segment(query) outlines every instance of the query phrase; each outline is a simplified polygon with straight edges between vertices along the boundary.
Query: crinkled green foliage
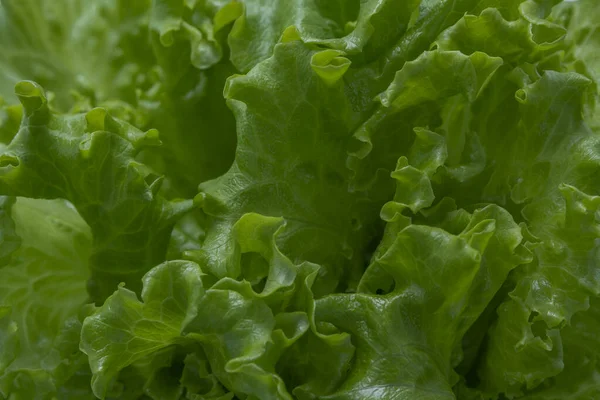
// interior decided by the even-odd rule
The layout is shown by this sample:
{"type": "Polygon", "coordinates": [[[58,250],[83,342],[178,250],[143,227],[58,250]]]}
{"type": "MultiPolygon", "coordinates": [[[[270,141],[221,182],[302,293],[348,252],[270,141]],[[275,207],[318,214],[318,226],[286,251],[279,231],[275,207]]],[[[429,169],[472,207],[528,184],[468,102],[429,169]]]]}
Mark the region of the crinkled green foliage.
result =
{"type": "MultiPolygon", "coordinates": [[[[66,200],[42,200],[19,197],[13,198],[3,196],[1,201],[3,233],[2,243],[5,250],[0,276],[0,394],[3,398],[20,399],[43,399],[50,398],[63,388],[69,388],[71,375],[78,372],[86,373],[87,360],[78,350],[82,318],[90,311],[84,307],[87,299],[86,282],[89,277],[88,265],[92,249],[91,229],[66,200]]],[[[89,396],[89,383],[85,393],[89,396]]]]}
{"type": "Polygon", "coordinates": [[[600,101],[600,3],[593,0],[298,0],[0,0],[0,400],[150,399],[155,400],[399,400],[594,399],[600,397],[600,101]]]}

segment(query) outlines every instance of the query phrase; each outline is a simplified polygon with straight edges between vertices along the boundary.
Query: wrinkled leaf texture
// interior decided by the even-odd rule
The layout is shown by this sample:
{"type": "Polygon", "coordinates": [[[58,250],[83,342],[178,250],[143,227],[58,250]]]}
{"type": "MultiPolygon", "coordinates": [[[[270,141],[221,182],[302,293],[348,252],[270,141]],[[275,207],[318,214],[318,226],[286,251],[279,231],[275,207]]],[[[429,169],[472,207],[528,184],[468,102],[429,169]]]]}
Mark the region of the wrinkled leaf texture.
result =
{"type": "Polygon", "coordinates": [[[600,394],[600,113],[598,98],[600,77],[600,6],[595,0],[297,0],[0,0],[0,399],[307,400],[596,399],[600,394]]]}

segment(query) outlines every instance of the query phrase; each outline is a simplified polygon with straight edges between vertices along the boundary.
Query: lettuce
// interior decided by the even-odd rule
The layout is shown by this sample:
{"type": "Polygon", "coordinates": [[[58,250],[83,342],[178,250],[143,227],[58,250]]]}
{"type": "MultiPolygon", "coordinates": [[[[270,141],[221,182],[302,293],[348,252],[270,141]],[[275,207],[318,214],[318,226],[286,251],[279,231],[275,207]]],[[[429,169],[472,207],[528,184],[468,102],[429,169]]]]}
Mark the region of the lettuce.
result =
{"type": "Polygon", "coordinates": [[[155,400],[375,400],[600,399],[600,91],[600,3],[593,0],[277,0],[0,0],[0,400],[150,399],[155,400]]]}

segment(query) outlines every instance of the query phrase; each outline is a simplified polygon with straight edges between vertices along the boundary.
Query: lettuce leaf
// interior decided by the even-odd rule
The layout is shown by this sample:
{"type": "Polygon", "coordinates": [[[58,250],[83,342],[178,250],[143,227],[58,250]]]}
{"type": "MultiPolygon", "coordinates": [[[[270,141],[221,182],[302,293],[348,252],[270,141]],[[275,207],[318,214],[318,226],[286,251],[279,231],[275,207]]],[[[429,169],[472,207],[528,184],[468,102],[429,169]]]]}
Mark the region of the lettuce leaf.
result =
{"type": "MultiPolygon", "coordinates": [[[[3,259],[0,269],[0,335],[2,346],[0,350],[0,396],[17,399],[41,399],[57,396],[61,389],[70,385],[70,379],[75,373],[86,372],[87,361],[78,350],[81,321],[87,312],[84,306],[87,299],[86,282],[89,277],[88,264],[92,249],[91,230],[70,204],[63,200],[45,200],[2,197],[3,259]]],[[[90,394],[89,384],[85,393],[90,394]]]]}
{"type": "Polygon", "coordinates": [[[600,319],[600,65],[599,6],[595,0],[300,0],[55,0],[0,0],[0,399],[249,400],[383,399],[412,400],[590,399],[600,396],[598,326],[600,319]]]}

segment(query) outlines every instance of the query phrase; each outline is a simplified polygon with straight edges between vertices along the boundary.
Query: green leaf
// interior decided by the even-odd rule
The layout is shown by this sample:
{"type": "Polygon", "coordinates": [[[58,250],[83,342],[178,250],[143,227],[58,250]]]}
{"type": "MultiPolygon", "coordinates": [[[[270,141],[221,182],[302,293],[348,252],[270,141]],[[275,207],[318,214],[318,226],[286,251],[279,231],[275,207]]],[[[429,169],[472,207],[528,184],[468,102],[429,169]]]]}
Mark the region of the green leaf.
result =
{"type": "Polygon", "coordinates": [[[231,400],[235,394],[226,391],[212,372],[210,365],[205,355],[201,356],[196,353],[186,355],[184,362],[185,365],[182,373],[181,382],[186,389],[190,400],[231,400]]]}
{"type": "Polygon", "coordinates": [[[116,98],[129,103],[135,99],[138,86],[133,81],[142,79],[146,68],[151,67],[151,53],[143,22],[151,0],[101,0],[92,7],[84,0],[60,0],[49,3],[41,0],[6,0],[0,8],[1,53],[0,94],[10,100],[15,100],[11,89],[19,80],[34,80],[56,94],[56,103],[64,112],[71,108],[74,91],[91,98],[92,103],[116,98]]]}
{"type": "Polygon", "coordinates": [[[201,70],[208,69],[220,61],[223,55],[222,45],[215,36],[218,31],[241,15],[242,9],[241,3],[232,2],[226,7],[227,2],[218,0],[199,2],[195,1],[187,2],[180,0],[158,0],[153,3],[150,27],[157,37],[161,45],[168,48],[173,47],[171,54],[177,51],[184,52],[176,42],[189,42],[188,47],[185,52],[189,55],[191,64],[201,70]]]}
{"type": "Polygon", "coordinates": [[[166,202],[158,192],[162,179],[133,158],[144,147],[160,144],[157,130],[150,130],[144,133],[125,123],[112,118],[104,109],[98,108],[85,114],[59,115],[50,111],[43,90],[32,82],[25,81],[18,84],[16,90],[25,110],[24,120],[18,133],[0,156],[5,161],[0,168],[0,193],[39,198],[65,198],[72,202],[92,229],[94,236],[94,248],[91,260],[92,275],[89,290],[94,300],[101,302],[123,280],[135,290],[140,288],[139,279],[144,273],[163,259],[167,249],[167,241],[176,217],[191,207],[190,202],[166,202]]]}
{"type": "Polygon", "coordinates": [[[576,315],[569,326],[562,331],[564,356],[564,369],[553,381],[537,390],[527,394],[523,398],[528,400],[555,399],[562,399],[593,398],[600,394],[600,381],[598,377],[599,368],[598,359],[598,353],[599,345],[597,336],[593,332],[597,331],[600,310],[597,297],[592,299],[589,309],[576,315]]]}
{"type": "Polygon", "coordinates": [[[275,46],[286,29],[293,25],[299,33],[297,35],[313,38],[325,38],[333,36],[335,28],[330,20],[321,15],[315,2],[303,0],[298,2],[280,2],[274,3],[263,0],[244,1],[244,12],[235,22],[227,39],[228,44],[231,51],[231,62],[239,71],[247,72],[259,63],[267,59],[273,54],[275,46]]]}
{"type": "MultiPolygon", "coordinates": [[[[476,211],[458,237],[443,230],[420,225],[410,225],[410,218],[401,214],[407,207],[416,212],[431,204],[433,193],[426,174],[400,160],[399,167],[393,175],[399,183],[395,202],[387,205],[381,213],[389,221],[384,238],[361,282],[360,290],[371,294],[337,295],[327,297],[317,303],[317,317],[351,333],[357,347],[357,358],[347,380],[332,398],[374,398],[395,395],[410,398],[453,398],[450,390],[457,378],[452,369],[462,361],[462,339],[496,294],[512,269],[531,260],[531,256],[522,245],[521,230],[507,211],[492,205],[476,211]],[[408,185],[418,181],[425,182],[426,190],[414,190],[408,185]],[[403,364],[415,361],[419,368],[410,367],[408,374],[403,364]],[[396,209],[394,217],[387,209],[396,209]],[[420,179],[409,177],[415,173],[420,179]]],[[[416,158],[417,165],[430,166],[429,174],[434,174],[444,158],[437,158],[439,153],[434,144],[423,162],[416,158]]],[[[436,138],[433,133],[421,132],[419,138],[430,140],[436,138]]],[[[414,148],[422,148],[420,143],[414,148]]]]}
{"type": "MultiPolygon", "coordinates": [[[[494,220],[485,219],[484,214],[494,212],[485,210],[476,216],[464,233],[457,237],[437,228],[410,225],[398,233],[391,247],[380,257],[375,259],[374,264],[386,271],[395,283],[391,293],[383,295],[373,294],[331,295],[317,302],[317,320],[331,322],[342,330],[350,333],[358,350],[347,380],[330,398],[343,399],[383,398],[388,397],[433,399],[454,398],[451,389],[457,378],[452,369],[460,359],[454,355],[465,332],[493,296],[509,272],[518,262],[507,263],[503,270],[495,271],[495,249],[486,249],[505,235],[514,243],[520,241],[518,234],[503,227],[495,233],[496,227],[494,220]]],[[[515,244],[504,250],[502,256],[510,255],[515,244]]],[[[509,217],[513,231],[518,229],[509,217]]]]}
{"type": "MultiPolygon", "coordinates": [[[[82,0],[60,0],[47,4],[39,0],[16,1],[8,0],[0,9],[2,39],[0,46],[3,55],[0,59],[3,73],[0,77],[0,93],[10,105],[16,100],[12,89],[18,81],[25,79],[39,82],[47,91],[51,106],[63,112],[86,112],[96,107],[106,108],[112,115],[144,129],[157,128],[163,132],[164,149],[145,152],[144,162],[169,175],[169,191],[175,196],[194,196],[199,182],[216,177],[230,166],[235,148],[235,135],[233,118],[224,101],[215,101],[214,97],[221,98],[225,79],[235,71],[228,63],[222,63],[201,74],[191,63],[191,51],[198,65],[207,68],[220,60],[224,39],[213,35],[212,18],[220,15],[222,25],[227,21],[226,10],[219,15],[220,2],[201,2],[194,8],[195,12],[182,29],[190,39],[182,38],[175,47],[165,48],[151,33],[166,20],[177,19],[172,10],[158,1],[142,0],[101,0],[90,7],[82,0]],[[214,53],[208,66],[203,60],[210,52],[214,53]],[[217,129],[222,133],[214,136],[213,129],[217,129]],[[190,25],[195,21],[199,23],[199,28],[190,25]]],[[[4,128],[0,128],[0,140],[7,141],[16,131],[4,133],[4,128]]],[[[0,111],[0,127],[4,119],[0,111]]]]}
{"type": "Polygon", "coordinates": [[[310,289],[318,268],[310,264],[295,266],[276,248],[275,237],[282,234],[282,220],[248,213],[240,219],[234,228],[239,249],[237,270],[243,274],[258,281],[254,288],[263,288],[258,294],[248,281],[235,281],[228,277],[211,284],[211,277],[205,275],[196,263],[181,261],[170,261],[154,268],[145,275],[141,303],[134,293],[122,287],[105,301],[104,305],[84,321],[81,349],[88,355],[94,376],[92,386],[96,395],[101,398],[116,396],[137,396],[143,393],[154,398],[163,398],[181,393],[181,384],[200,396],[225,396],[221,385],[234,392],[260,398],[291,398],[284,383],[274,369],[283,353],[305,334],[311,325],[305,309],[314,306],[310,289]],[[194,351],[195,369],[205,353],[211,369],[201,373],[203,381],[190,386],[190,371],[183,370],[180,383],[162,380],[163,369],[173,369],[177,362],[193,362],[185,354],[194,351]],[[252,270],[252,263],[266,262],[269,266],[264,272],[252,270]]]}
{"type": "MultiPolygon", "coordinates": [[[[600,58],[596,50],[600,42],[600,30],[595,23],[595,17],[600,11],[597,3],[589,0],[583,0],[573,4],[565,3],[563,8],[559,8],[557,14],[564,10],[564,16],[567,20],[567,40],[571,43],[570,51],[575,62],[582,61],[585,65],[585,73],[596,82],[597,89],[600,84],[600,58]]],[[[597,100],[598,95],[596,92],[596,106],[587,116],[588,123],[597,133],[600,128],[600,101],[597,100]]],[[[584,72],[581,67],[576,69],[580,72],[584,72]]]]}
{"type": "Polygon", "coordinates": [[[247,212],[256,212],[265,215],[284,218],[287,223],[286,234],[278,237],[278,246],[291,260],[306,260],[324,265],[323,277],[315,284],[320,292],[332,290],[339,284],[341,276],[353,274],[362,262],[359,255],[370,239],[370,229],[376,221],[377,204],[363,192],[348,192],[349,173],[345,166],[346,152],[344,144],[349,138],[356,117],[341,81],[332,86],[314,71],[310,61],[315,53],[300,42],[295,41],[277,45],[272,58],[260,64],[247,75],[230,77],[224,92],[238,122],[238,143],[235,162],[229,171],[217,179],[201,185],[202,193],[196,198],[206,214],[210,216],[207,234],[201,254],[212,274],[220,278],[229,275],[228,265],[235,251],[230,232],[238,219],[247,212]],[[329,193],[328,198],[323,198],[322,193],[329,193]]]}
{"type": "Polygon", "coordinates": [[[21,245],[21,237],[17,234],[14,221],[11,216],[11,209],[16,199],[11,197],[1,196],[0,201],[0,267],[8,264],[12,255],[21,245]]]}
{"type": "Polygon", "coordinates": [[[143,278],[144,287],[141,296],[143,302],[139,301],[133,292],[122,287],[105,301],[102,307],[84,321],[81,338],[81,350],[88,355],[93,375],[92,386],[95,395],[104,399],[117,378],[119,371],[139,360],[165,348],[184,343],[181,334],[187,323],[196,316],[199,306],[198,302],[204,292],[201,278],[203,273],[195,263],[179,261],[171,261],[151,269],[143,278]]]}
{"type": "MultiPolygon", "coordinates": [[[[353,135],[358,148],[349,154],[348,165],[354,172],[355,185],[360,189],[372,185],[376,171],[380,169],[391,169],[390,162],[408,147],[405,141],[395,139],[407,135],[411,135],[410,131],[421,123],[425,124],[428,118],[433,119],[446,109],[454,115],[459,114],[455,104],[458,100],[467,113],[469,107],[480,95],[503,62],[501,58],[491,57],[484,53],[476,52],[468,56],[456,51],[438,51],[424,52],[417,60],[408,62],[397,73],[394,79],[387,89],[377,97],[381,104],[374,113],[353,135]],[[410,130],[402,131],[395,127],[391,128],[397,132],[389,131],[389,125],[394,126],[397,121],[411,118],[415,114],[419,114],[422,120],[412,121],[410,130]]],[[[448,142],[459,140],[464,144],[466,140],[464,130],[448,130],[448,142]],[[449,136],[462,134],[462,138],[454,139],[449,136]]],[[[451,161],[456,158],[453,146],[449,148],[451,161]]],[[[458,150],[458,156],[464,150],[461,146],[458,150]]]]}
{"type": "Polygon", "coordinates": [[[38,200],[18,198],[10,208],[4,208],[6,213],[2,218],[12,220],[16,242],[10,260],[5,258],[0,266],[0,307],[1,311],[0,336],[3,343],[0,352],[0,394],[10,399],[43,399],[55,396],[63,385],[79,370],[85,370],[85,361],[77,351],[81,323],[77,319],[87,298],[86,283],[89,275],[88,260],[91,253],[91,233],[89,228],[69,203],[62,200],[38,200]]]}
{"type": "Polygon", "coordinates": [[[545,380],[560,373],[563,367],[563,349],[560,330],[576,313],[586,309],[590,295],[598,294],[598,281],[594,274],[595,263],[589,258],[595,251],[598,232],[592,218],[583,216],[595,213],[595,200],[585,193],[598,193],[596,182],[588,178],[595,174],[599,165],[596,159],[597,137],[583,124],[582,111],[591,82],[581,75],[569,72],[546,71],[540,78],[536,70],[525,66],[507,72],[507,80],[494,82],[490,87],[490,102],[484,105],[482,98],[473,110],[478,113],[476,124],[480,141],[489,161],[495,163],[467,190],[457,188],[449,193],[441,186],[440,191],[461,201],[494,201],[504,205],[518,218],[522,218],[531,235],[528,246],[534,256],[533,261],[516,271],[512,279],[514,289],[498,310],[498,319],[488,333],[487,350],[477,371],[484,391],[489,397],[501,392],[514,397],[534,388],[545,380]],[[497,125],[498,117],[506,119],[503,125],[497,125]],[[505,109],[495,108],[504,103],[505,109]]]}
{"type": "Polygon", "coordinates": [[[225,172],[232,164],[235,148],[235,121],[222,96],[225,80],[237,70],[223,58],[226,30],[236,15],[236,7],[241,7],[241,3],[222,1],[185,2],[181,0],[160,0],[153,3],[149,23],[151,32],[150,36],[156,64],[160,72],[157,84],[140,105],[150,114],[147,124],[163,132],[164,147],[159,150],[148,151],[146,159],[158,170],[165,174],[175,194],[190,197],[196,194],[199,183],[216,177],[225,172]]]}
{"type": "Polygon", "coordinates": [[[4,100],[0,96],[0,148],[4,147],[8,143],[12,140],[14,136],[17,132],[22,118],[22,109],[19,105],[7,106],[3,104],[4,100]]]}

